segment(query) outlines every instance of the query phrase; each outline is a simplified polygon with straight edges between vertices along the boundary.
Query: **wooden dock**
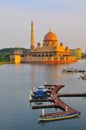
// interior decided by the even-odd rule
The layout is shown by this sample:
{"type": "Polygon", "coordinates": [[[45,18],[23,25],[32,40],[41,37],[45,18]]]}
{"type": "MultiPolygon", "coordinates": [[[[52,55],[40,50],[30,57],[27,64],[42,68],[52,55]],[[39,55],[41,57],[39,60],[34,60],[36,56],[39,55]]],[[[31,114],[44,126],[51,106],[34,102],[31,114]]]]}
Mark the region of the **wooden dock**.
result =
{"type": "Polygon", "coordinates": [[[60,112],[52,113],[44,114],[43,117],[57,115],[61,114],[59,115],[64,114],[70,114],[75,112],[79,112],[78,111],[65,103],[59,98],[62,97],[77,97],[86,96],[86,93],[80,93],[76,94],[78,93],[72,94],[74,93],[70,94],[68,93],[62,94],[58,93],[59,90],[65,86],[63,85],[45,85],[45,88],[48,88],[50,92],[50,97],[45,99],[33,99],[29,101],[32,102],[54,102],[52,104],[48,104],[44,105],[43,104],[39,105],[36,105],[32,106],[32,109],[36,109],[47,108],[59,108],[64,111],[60,112]]]}
{"type": "Polygon", "coordinates": [[[58,94],[58,97],[86,97],[86,93],[66,93],[64,94],[58,94]]]}

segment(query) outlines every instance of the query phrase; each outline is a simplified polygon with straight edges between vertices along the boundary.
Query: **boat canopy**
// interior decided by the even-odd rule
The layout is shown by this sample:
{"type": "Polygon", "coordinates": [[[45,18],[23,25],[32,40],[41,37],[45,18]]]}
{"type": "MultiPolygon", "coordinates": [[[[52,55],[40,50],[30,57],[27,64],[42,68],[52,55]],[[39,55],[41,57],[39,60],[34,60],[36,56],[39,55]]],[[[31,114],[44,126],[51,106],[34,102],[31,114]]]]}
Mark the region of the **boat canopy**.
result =
{"type": "Polygon", "coordinates": [[[42,90],[38,90],[37,92],[36,90],[35,97],[36,98],[43,98],[44,96],[44,92],[42,90]]]}
{"type": "Polygon", "coordinates": [[[36,90],[36,92],[40,90],[44,92],[48,91],[48,89],[45,89],[44,86],[39,86],[36,90]]]}

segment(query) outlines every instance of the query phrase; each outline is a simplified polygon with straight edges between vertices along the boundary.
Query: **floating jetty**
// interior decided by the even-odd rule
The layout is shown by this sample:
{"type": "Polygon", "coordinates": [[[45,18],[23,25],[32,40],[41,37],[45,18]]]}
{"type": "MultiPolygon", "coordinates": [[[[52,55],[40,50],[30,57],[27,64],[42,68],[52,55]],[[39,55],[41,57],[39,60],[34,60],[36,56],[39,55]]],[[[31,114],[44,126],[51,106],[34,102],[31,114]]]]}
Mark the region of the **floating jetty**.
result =
{"type": "Polygon", "coordinates": [[[47,95],[46,97],[44,96],[45,92],[44,93],[44,94],[40,92],[38,95],[38,98],[36,94],[36,98],[35,98],[34,94],[35,96],[36,92],[37,91],[33,92],[33,94],[29,96],[33,98],[30,98],[30,102],[36,102],[34,103],[39,102],[52,102],[52,104],[48,104],[44,105],[43,104],[39,105],[34,105],[33,104],[32,109],[37,109],[52,108],[60,108],[62,111],[61,112],[49,113],[46,114],[46,112],[45,114],[43,110],[43,114],[40,115],[40,118],[37,119],[40,121],[60,120],[63,119],[72,118],[77,116],[81,113],[80,112],[68,105],[61,100],[60,97],[65,97],[76,96],[74,97],[79,96],[86,96],[86,93],[70,94],[59,94],[58,92],[62,87],[63,89],[64,85],[44,85],[44,89],[48,90],[46,91],[47,95]]]}
{"type": "Polygon", "coordinates": [[[86,70],[82,69],[78,69],[70,68],[65,68],[64,67],[63,72],[67,72],[78,73],[82,73],[86,72],[86,70]]]}

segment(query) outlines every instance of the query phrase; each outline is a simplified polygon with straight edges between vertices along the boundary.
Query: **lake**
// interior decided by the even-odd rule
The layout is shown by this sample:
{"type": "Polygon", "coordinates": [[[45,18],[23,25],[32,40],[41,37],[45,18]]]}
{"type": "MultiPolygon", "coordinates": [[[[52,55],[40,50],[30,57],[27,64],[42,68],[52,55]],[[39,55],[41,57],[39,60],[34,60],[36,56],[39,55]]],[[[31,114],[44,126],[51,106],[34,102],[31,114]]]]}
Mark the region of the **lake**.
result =
{"type": "MultiPolygon", "coordinates": [[[[67,97],[61,98],[63,101],[72,107],[81,112],[81,114],[76,118],[64,120],[50,122],[44,123],[40,123],[39,124],[38,119],[41,113],[41,109],[32,110],[31,106],[32,104],[29,103],[29,93],[32,88],[37,86],[44,85],[45,81],[49,84],[63,84],[66,86],[60,90],[60,93],[81,93],[79,92],[85,93],[86,91],[86,81],[80,79],[80,75],[82,75],[82,73],[63,73],[62,69],[65,67],[71,67],[81,69],[86,69],[86,60],[83,60],[76,63],[63,65],[65,64],[60,65],[54,64],[18,64],[20,65],[10,64],[0,65],[0,130],[49,130],[67,130],[65,129],[72,130],[85,130],[86,128],[86,97],[67,97]]],[[[52,112],[59,111],[52,108],[44,110],[47,112],[52,112]]]]}

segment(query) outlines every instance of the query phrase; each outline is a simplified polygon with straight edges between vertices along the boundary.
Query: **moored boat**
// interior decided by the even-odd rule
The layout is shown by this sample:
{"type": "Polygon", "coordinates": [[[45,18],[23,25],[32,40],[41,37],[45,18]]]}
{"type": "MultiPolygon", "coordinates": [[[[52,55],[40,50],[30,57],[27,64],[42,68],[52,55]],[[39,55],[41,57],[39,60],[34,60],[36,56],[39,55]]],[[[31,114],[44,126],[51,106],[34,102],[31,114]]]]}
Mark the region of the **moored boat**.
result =
{"type": "Polygon", "coordinates": [[[40,121],[50,121],[59,120],[72,118],[76,117],[81,113],[79,112],[74,112],[72,113],[64,114],[60,115],[48,116],[44,117],[44,116],[37,119],[40,121]]]}
{"type": "Polygon", "coordinates": [[[80,75],[81,79],[86,80],[86,76],[81,76],[80,75]]]}
{"type": "Polygon", "coordinates": [[[83,75],[79,76],[82,78],[80,79],[86,80],[86,72],[84,72],[83,75]]]}

